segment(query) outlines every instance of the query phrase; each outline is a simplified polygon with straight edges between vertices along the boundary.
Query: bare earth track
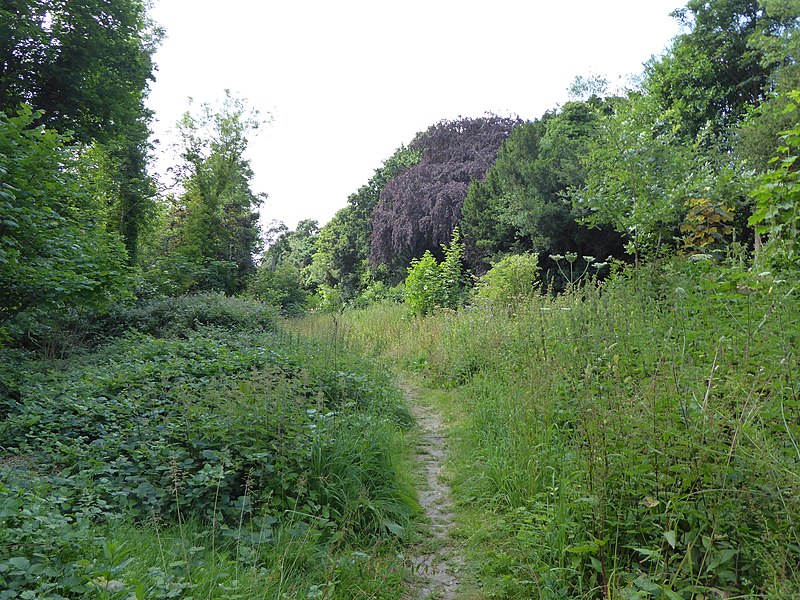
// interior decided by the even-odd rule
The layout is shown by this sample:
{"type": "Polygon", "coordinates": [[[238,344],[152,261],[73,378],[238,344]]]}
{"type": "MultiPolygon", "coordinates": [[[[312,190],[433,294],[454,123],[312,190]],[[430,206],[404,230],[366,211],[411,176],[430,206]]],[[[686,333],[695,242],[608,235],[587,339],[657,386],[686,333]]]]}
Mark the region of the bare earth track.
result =
{"type": "Polygon", "coordinates": [[[419,468],[424,480],[424,485],[419,494],[420,505],[431,522],[431,539],[412,560],[413,571],[416,576],[415,588],[412,597],[422,599],[451,600],[455,598],[459,583],[458,576],[462,566],[461,552],[450,536],[454,523],[450,487],[442,476],[447,453],[443,422],[435,407],[419,402],[416,390],[409,386],[404,386],[412,410],[417,420],[420,431],[418,451],[419,468]]]}

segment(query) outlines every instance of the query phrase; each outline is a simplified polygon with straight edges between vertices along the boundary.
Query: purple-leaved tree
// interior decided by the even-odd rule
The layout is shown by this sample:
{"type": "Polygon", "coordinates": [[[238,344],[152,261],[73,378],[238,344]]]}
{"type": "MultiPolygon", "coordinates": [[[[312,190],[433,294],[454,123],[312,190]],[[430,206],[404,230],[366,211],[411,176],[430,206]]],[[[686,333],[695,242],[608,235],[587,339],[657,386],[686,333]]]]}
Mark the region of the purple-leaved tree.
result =
{"type": "Polygon", "coordinates": [[[476,179],[482,179],[494,163],[500,146],[520,120],[492,115],[474,119],[467,118],[451,121],[441,121],[416,137],[410,146],[421,151],[422,157],[419,163],[409,168],[386,185],[372,214],[372,230],[370,260],[371,266],[385,265],[396,280],[405,276],[405,268],[412,259],[422,256],[427,249],[441,255],[441,245],[449,242],[451,235],[461,216],[461,209],[470,183],[476,179]]]}

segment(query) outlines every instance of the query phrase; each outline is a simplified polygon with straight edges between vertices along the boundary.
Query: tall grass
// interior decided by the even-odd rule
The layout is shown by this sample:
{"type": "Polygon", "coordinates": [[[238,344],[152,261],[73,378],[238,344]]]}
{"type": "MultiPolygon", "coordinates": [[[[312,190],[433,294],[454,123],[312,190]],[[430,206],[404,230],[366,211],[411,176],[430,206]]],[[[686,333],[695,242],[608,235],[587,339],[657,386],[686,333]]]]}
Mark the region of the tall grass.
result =
{"type": "Polygon", "coordinates": [[[510,598],[607,598],[794,597],[800,595],[800,383],[797,354],[800,314],[796,289],[786,282],[740,270],[678,264],[615,278],[604,286],[584,285],[557,297],[542,297],[511,307],[484,305],[413,320],[405,317],[401,308],[380,307],[312,325],[337,328],[395,364],[424,372],[432,385],[454,388],[446,408],[454,423],[456,493],[464,508],[464,531],[484,560],[481,576],[488,596],[510,598]]]}

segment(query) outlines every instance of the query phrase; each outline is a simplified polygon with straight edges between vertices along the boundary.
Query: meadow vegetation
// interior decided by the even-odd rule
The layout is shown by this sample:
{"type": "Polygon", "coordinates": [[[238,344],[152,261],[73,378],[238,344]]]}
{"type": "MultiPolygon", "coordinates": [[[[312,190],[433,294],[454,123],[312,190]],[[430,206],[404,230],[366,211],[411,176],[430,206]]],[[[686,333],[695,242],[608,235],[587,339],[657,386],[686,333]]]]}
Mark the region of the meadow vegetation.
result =
{"type": "MultiPolygon", "coordinates": [[[[382,356],[407,372],[421,374],[439,399],[450,424],[454,450],[449,470],[460,515],[459,532],[471,550],[474,572],[483,596],[494,598],[786,598],[800,595],[800,476],[799,367],[796,349],[800,320],[795,282],[733,265],[723,266],[708,260],[676,260],[668,264],[621,272],[602,283],[587,280],[559,295],[536,295],[501,303],[478,301],[459,311],[440,310],[423,317],[410,317],[407,306],[382,305],[337,316],[335,326],[371,354],[382,356]]],[[[320,336],[335,322],[317,315],[296,326],[320,336]]]]}
{"type": "Polygon", "coordinates": [[[0,599],[401,598],[413,594],[415,545],[426,533],[413,474],[414,422],[395,377],[420,377],[450,424],[451,455],[448,467],[476,598],[703,600],[800,597],[800,380],[798,376],[800,237],[800,0],[691,0],[672,13],[683,29],[627,89],[610,89],[602,77],[575,78],[568,101],[531,120],[487,114],[437,122],[397,149],[326,225],[306,218],[293,229],[276,222],[263,231],[247,140],[271,119],[228,91],[220,103],[191,106],[176,125],[180,139],[160,180],[147,170],[156,148],[146,101],[162,31],[139,0],[15,0],[0,7],[0,440],[0,599]]]}
{"type": "Polygon", "coordinates": [[[386,372],[337,343],[316,343],[287,333],[278,326],[275,308],[261,304],[212,294],[147,303],[106,316],[103,323],[83,329],[106,332],[58,359],[46,359],[29,351],[5,350],[2,355],[0,443],[0,598],[165,598],[396,597],[405,572],[395,548],[418,510],[404,461],[411,418],[386,372]]]}

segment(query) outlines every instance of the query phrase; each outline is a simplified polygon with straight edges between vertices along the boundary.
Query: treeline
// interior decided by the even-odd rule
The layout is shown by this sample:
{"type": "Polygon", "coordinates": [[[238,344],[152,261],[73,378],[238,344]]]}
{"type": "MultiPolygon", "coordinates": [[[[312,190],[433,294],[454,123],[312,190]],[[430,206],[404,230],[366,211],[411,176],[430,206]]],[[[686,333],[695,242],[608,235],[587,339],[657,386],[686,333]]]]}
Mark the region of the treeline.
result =
{"type": "Polygon", "coordinates": [[[154,150],[150,127],[153,115],[144,105],[154,73],[153,55],[163,33],[147,14],[147,4],[138,0],[109,3],[97,0],[20,0],[0,6],[0,287],[0,342],[34,346],[51,345],[54,338],[83,329],[86,319],[106,312],[122,301],[212,290],[233,294],[243,291],[256,268],[255,256],[262,246],[257,210],[263,199],[249,187],[253,172],[244,156],[248,136],[262,124],[258,114],[228,92],[220,106],[204,105],[185,114],[178,125],[180,141],[170,183],[157,181],[147,170],[154,150]]]}
{"type": "Polygon", "coordinates": [[[662,56],[649,60],[634,89],[609,93],[601,77],[575,78],[571,101],[531,121],[486,117],[441,121],[396,151],[325,227],[306,221],[293,231],[280,224],[258,275],[258,294],[279,299],[287,311],[310,303],[322,307],[399,295],[410,263],[429,252],[438,260],[457,226],[464,244],[463,261],[467,272],[480,276],[506,255],[529,253],[537,257],[549,285],[556,290],[565,284],[558,261],[570,255],[573,270],[584,270],[611,257],[637,263],[675,254],[721,256],[732,249],[763,249],[761,260],[770,268],[797,268],[793,187],[797,138],[798,45],[799,3],[764,0],[693,2],[672,14],[685,27],[662,56]]]}
{"type": "Polygon", "coordinates": [[[259,230],[257,210],[265,198],[251,189],[252,169],[244,155],[249,136],[264,123],[259,114],[229,92],[219,106],[204,105],[187,113],[178,125],[180,141],[169,185],[149,175],[151,114],[144,103],[154,71],[153,56],[163,33],[147,16],[146,3],[132,0],[110,4],[96,0],[18,0],[1,8],[0,139],[0,335],[5,342],[36,345],[121,301],[209,291],[249,295],[281,306],[286,313],[401,296],[410,265],[428,252],[437,264],[458,228],[463,285],[508,255],[527,254],[536,257],[550,290],[564,287],[563,256],[573,270],[602,269],[607,257],[638,263],[677,253],[721,256],[732,249],[758,250],[766,268],[796,268],[797,89],[800,85],[797,0],[692,0],[673,14],[685,27],[663,54],[647,63],[635,89],[609,92],[601,78],[575,79],[571,101],[531,121],[495,116],[440,121],[399,148],[323,227],[308,219],[292,230],[279,223],[266,232],[259,230]]]}

